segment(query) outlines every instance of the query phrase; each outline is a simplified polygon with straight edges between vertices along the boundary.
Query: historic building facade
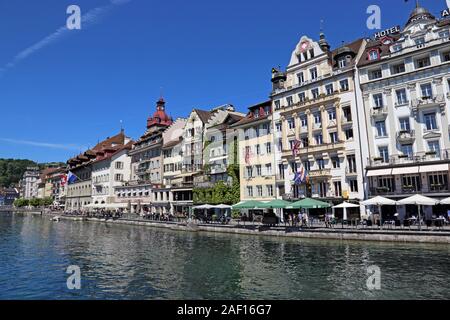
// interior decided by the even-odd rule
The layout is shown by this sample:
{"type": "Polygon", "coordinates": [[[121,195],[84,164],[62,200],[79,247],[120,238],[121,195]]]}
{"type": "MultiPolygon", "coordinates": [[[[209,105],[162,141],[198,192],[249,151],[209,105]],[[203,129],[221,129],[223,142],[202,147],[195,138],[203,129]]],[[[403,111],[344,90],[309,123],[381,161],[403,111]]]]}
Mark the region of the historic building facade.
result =
{"type": "Polygon", "coordinates": [[[241,201],[253,200],[264,201],[274,200],[276,198],[275,187],[275,166],[274,147],[272,129],[272,104],[270,100],[250,107],[247,116],[231,126],[238,131],[240,165],[241,201]]]}
{"type": "Polygon", "coordinates": [[[360,126],[358,119],[362,103],[358,98],[360,94],[358,83],[355,79],[355,66],[364,49],[365,40],[358,40],[332,51],[322,33],[318,42],[303,36],[292,53],[290,63],[285,72],[274,68],[272,76],[273,90],[271,95],[273,112],[273,121],[275,165],[273,169],[276,174],[277,196],[289,200],[296,200],[305,197],[313,197],[337,203],[347,200],[361,200],[365,199],[363,177],[364,160],[363,154],[365,150],[359,134],[366,129],[360,126]],[[303,180],[296,179],[299,173],[304,173],[303,180]]]}
{"type": "Polygon", "coordinates": [[[120,186],[115,186],[115,192],[118,202],[128,202],[133,213],[150,213],[155,212],[155,208],[152,209],[152,202],[158,201],[159,191],[162,187],[163,171],[163,157],[162,153],[163,141],[163,132],[173,123],[172,119],[167,114],[165,110],[165,102],[162,97],[157,101],[156,110],[152,116],[147,119],[147,130],[141,138],[135,142],[132,148],[128,153],[131,158],[131,179],[120,186]]]}
{"type": "Polygon", "coordinates": [[[38,182],[40,175],[40,171],[38,167],[28,167],[24,174],[20,184],[21,186],[21,197],[27,199],[37,198],[38,196],[38,182]]]}
{"type": "MultiPolygon", "coordinates": [[[[437,198],[450,197],[449,174],[450,154],[449,127],[450,57],[449,20],[438,20],[424,8],[418,6],[411,14],[405,28],[397,27],[398,33],[373,40],[368,44],[359,64],[360,81],[362,87],[369,153],[367,171],[369,196],[387,196],[395,199],[418,193],[437,198]]],[[[404,217],[407,209],[399,207],[400,216],[404,217]]]]}
{"type": "Polygon", "coordinates": [[[94,148],[90,149],[79,155],[67,161],[68,166],[67,170],[77,178],[73,181],[67,184],[66,188],[65,207],[66,210],[82,210],[86,206],[91,204],[93,200],[92,196],[94,187],[93,188],[92,178],[93,164],[102,157],[107,156],[113,153],[118,149],[126,145],[129,141],[122,130],[119,134],[108,138],[98,143],[94,148]]]}

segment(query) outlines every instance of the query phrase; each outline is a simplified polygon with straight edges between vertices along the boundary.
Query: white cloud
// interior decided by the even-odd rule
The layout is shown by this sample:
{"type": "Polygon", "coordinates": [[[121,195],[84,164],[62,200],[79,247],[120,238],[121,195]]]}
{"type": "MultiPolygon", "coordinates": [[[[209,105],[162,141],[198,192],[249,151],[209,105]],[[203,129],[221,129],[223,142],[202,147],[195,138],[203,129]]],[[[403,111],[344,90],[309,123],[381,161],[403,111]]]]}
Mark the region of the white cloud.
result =
{"type": "Polygon", "coordinates": [[[27,145],[37,147],[48,148],[66,150],[78,151],[87,149],[86,147],[73,144],[59,144],[44,142],[39,142],[26,140],[22,140],[5,138],[0,138],[0,142],[1,141],[8,143],[13,144],[27,145]]]}
{"type": "MultiPolygon", "coordinates": [[[[9,69],[15,67],[18,63],[27,58],[38,51],[70,34],[71,30],[70,30],[64,25],[51,34],[42,39],[29,47],[23,50],[14,56],[13,59],[2,68],[0,66],[0,77],[9,69]]],[[[81,19],[82,23],[82,30],[98,22],[109,12],[115,7],[121,5],[126,4],[132,0],[110,0],[110,4],[100,7],[95,8],[90,10],[86,13],[82,15],[81,19]]]]}

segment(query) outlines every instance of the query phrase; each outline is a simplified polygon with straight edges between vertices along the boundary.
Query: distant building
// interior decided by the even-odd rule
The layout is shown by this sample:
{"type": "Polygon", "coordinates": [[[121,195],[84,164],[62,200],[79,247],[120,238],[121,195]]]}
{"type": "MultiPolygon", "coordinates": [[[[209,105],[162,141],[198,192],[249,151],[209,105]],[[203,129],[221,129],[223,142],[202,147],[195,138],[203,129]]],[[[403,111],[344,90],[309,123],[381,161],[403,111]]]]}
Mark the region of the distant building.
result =
{"type": "Polygon", "coordinates": [[[9,206],[13,205],[14,201],[21,196],[18,189],[14,188],[2,188],[4,189],[0,189],[0,206],[9,206]]]}
{"type": "Polygon", "coordinates": [[[40,176],[40,172],[38,167],[28,167],[24,174],[20,184],[21,186],[21,197],[28,199],[37,198],[38,196],[38,187],[39,189],[38,181],[40,176]]]}

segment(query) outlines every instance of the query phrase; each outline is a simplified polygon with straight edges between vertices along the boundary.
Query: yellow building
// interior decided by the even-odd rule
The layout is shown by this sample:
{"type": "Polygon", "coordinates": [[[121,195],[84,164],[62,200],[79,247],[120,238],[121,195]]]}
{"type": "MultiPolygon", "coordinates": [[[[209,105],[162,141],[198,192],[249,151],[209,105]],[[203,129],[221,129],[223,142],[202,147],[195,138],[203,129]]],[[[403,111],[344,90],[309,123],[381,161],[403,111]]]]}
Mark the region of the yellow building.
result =
{"type": "Polygon", "coordinates": [[[253,200],[264,201],[269,201],[276,198],[275,191],[275,174],[272,129],[272,112],[271,101],[267,101],[251,107],[250,106],[248,115],[231,127],[238,130],[240,159],[241,201],[253,200]]]}

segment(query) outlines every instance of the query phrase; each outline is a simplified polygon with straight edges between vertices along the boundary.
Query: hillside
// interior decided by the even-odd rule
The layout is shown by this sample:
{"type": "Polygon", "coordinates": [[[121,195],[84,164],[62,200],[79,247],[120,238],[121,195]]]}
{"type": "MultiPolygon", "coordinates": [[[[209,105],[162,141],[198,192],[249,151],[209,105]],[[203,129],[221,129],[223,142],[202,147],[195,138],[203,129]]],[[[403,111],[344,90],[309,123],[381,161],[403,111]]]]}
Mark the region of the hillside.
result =
{"type": "Polygon", "coordinates": [[[23,159],[0,159],[0,187],[9,187],[13,185],[17,185],[26,170],[27,167],[33,166],[37,166],[41,169],[48,167],[56,167],[65,164],[59,163],[50,163],[38,164],[34,161],[23,159]]]}

